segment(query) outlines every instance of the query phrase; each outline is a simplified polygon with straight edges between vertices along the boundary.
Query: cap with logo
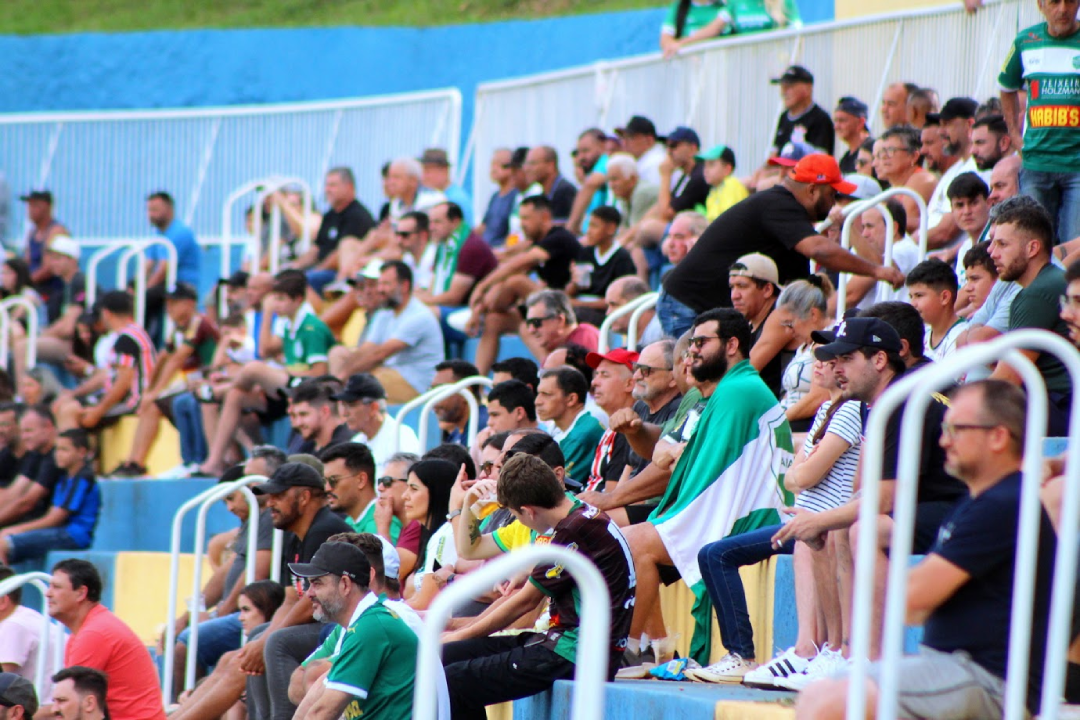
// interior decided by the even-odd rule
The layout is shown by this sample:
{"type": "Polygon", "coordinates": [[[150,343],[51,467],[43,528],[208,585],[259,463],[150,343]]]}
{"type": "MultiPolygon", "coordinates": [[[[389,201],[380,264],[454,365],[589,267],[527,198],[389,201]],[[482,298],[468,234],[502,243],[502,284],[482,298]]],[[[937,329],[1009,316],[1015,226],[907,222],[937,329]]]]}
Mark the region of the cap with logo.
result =
{"type": "Polygon", "coordinates": [[[47,251],[63,255],[78,260],[81,254],[81,249],[78,243],[69,236],[65,235],[57,235],[50,240],[46,248],[47,251]]]}
{"type": "Polygon", "coordinates": [[[844,96],[839,99],[836,110],[846,113],[850,115],[864,119],[868,118],[869,109],[867,105],[859,99],[852,96],[844,96]]]}
{"type": "Polygon", "coordinates": [[[589,367],[594,369],[598,368],[602,361],[608,361],[623,365],[633,371],[633,365],[638,361],[639,353],[621,348],[611,350],[606,353],[589,352],[586,356],[586,363],[589,367]]]}
{"type": "Polygon", "coordinates": [[[779,277],[777,265],[773,259],[761,253],[751,253],[738,258],[729,268],[729,277],[745,277],[772,283],[774,285],[779,286],[779,277]]]}
{"type": "Polygon", "coordinates": [[[733,151],[725,145],[721,144],[713,147],[695,156],[696,159],[706,161],[717,160],[721,160],[733,167],[736,165],[735,155],[733,151]]]}
{"type": "Polygon", "coordinates": [[[869,199],[881,193],[882,189],[879,183],[871,177],[857,173],[844,174],[844,180],[852,184],[856,187],[855,192],[847,193],[844,196],[859,200],[869,199]]]}
{"type": "Polygon", "coordinates": [[[814,77],[812,73],[804,67],[799,65],[793,65],[786,68],[782,75],[771,80],[771,84],[788,83],[805,83],[814,84],[814,77]]]}
{"type": "Polygon", "coordinates": [[[379,380],[369,373],[358,373],[350,376],[344,388],[339,392],[331,396],[331,400],[349,402],[380,400],[386,398],[386,392],[379,380]]]}
{"type": "Polygon", "coordinates": [[[423,165],[430,165],[449,166],[450,164],[447,151],[440,148],[429,148],[424,150],[421,156],[418,160],[423,165]]]}
{"type": "Polygon", "coordinates": [[[620,137],[642,135],[660,139],[657,134],[655,124],[647,118],[635,115],[631,117],[624,127],[614,129],[615,134],[620,137]]]}
{"type": "Polygon", "coordinates": [[[37,711],[39,707],[38,699],[33,684],[28,680],[12,672],[0,672],[0,706],[6,707],[21,706],[24,710],[24,717],[32,717],[37,711]]]}
{"type": "Polygon", "coordinates": [[[34,189],[24,195],[20,196],[19,200],[23,202],[40,201],[46,202],[51,205],[53,202],[53,196],[50,190],[44,189],[34,189]]]}
{"type": "Polygon", "coordinates": [[[252,491],[257,495],[276,495],[284,492],[292,487],[324,488],[324,479],[318,471],[309,465],[297,462],[287,462],[278,468],[268,482],[252,486],[252,491]]]}
{"type": "Polygon", "coordinates": [[[354,545],[343,542],[325,542],[318,549],[308,563],[288,563],[289,570],[295,576],[308,579],[330,575],[348,576],[353,580],[367,585],[371,566],[364,553],[354,545]]]}
{"type": "Polygon", "coordinates": [[[971,119],[975,117],[978,107],[978,102],[973,99],[964,97],[956,97],[948,99],[938,113],[928,113],[927,118],[935,124],[942,122],[947,122],[957,118],[962,118],[971,119]]]}
{"type": "Polygon", "coordinates": [[[844,180],[836,161],[832,156],[816,153],[803,158],[795,165],[790,178],[796,182],[819,185],[829,185],[839,193],[844,194],[850,194],[857,189],[855,185],[844,180]]]}
{"type": "Polygon", "coordinates": [[[771,158],[766,162],[770,165],[793,168],[802,158],[815,153],[818,151],[810,145],[804,142],[796,141],[792,141],[785,144],[778,155],[771,158]]]}
{"type": "Polygon", "coordinates": [[[172,290],[167,295],[167,300],[187,300],[198,301],[198,296],[197,290],[191,284],[183,282],[178,282],[172,290]]]}
{"type": "Polygon", "coordinates": [[[683,142],[691,143],[700,146],[701,144],[700,139],[696,131],[691,128],[684,126],[677,127],[666,136],[666,142],[668,146],[683,142]]]}
{"type": "Polygon", "coordinates": [[[815,349],[815,357],[820,360],[827,361],[863,348],[877,349],[888,352],[900,352],[902,346],[899,335],[893,327],[879,318],[868,318],[857,317],[843,320],[832,333],[814,331],[811,335],[813,341],[822,344],[815,349]]]}

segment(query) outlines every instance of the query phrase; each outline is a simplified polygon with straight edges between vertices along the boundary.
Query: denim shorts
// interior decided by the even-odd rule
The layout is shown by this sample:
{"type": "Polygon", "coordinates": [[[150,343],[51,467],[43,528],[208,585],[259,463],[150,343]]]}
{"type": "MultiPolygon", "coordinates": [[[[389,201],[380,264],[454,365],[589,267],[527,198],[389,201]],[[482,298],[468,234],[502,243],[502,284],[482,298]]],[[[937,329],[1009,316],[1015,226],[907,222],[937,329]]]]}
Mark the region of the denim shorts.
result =
{"type": "MultiPolygon", "coordinates": [[[[199,624],[197,655],[197,661],[203,668],[208,670],[214,667],[226,652],[238,650],[240,646],[242,628],[238,612],[208,620],[199,624]]],[[[190,628],[185,628],[176,639],[178,643],[188,644],[190,637],[190,628]]]]}
{"type": "Polygon", "coordinates": [[[33,530],[7,537],[9,547],[8,560],[10,564],[33,558],[43,558],[51,550],[81,550],[89,546],[78,543],[64,527],[33,530]]]}

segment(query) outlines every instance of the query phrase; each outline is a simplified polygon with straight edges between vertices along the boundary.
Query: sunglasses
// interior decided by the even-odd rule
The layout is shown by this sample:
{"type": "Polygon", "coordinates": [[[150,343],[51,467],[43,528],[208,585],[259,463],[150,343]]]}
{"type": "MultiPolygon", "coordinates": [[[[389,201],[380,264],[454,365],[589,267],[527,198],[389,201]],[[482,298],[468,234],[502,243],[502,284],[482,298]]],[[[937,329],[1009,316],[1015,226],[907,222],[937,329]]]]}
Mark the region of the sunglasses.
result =
{"type": "Polygon", "coordinates": [[[553,314],[538,318],[527,318],[525,321],[526,326],[533,329],[539,329],[545,321],[554,319],[560,316],[556,314],[553,314]]]}
{"type": "Polygon", "coordinates": [[[411,231],[403,231],[397,230],[394,234],[398,237],[409,237],[418,233],[419,231],[415,230],[411,231]]]}
{"type": "Polygon", "coordinates": [[[634,363],[632,369],[635,373],[640,372],[643,378],[648,378],[654,372],[669,372],[673,369],[669,368],[651,366],[638,363],[634,363]]]}
{"type": "Polygon", "coordinates": [[[398,482],[407,483],[407,478],[398,478],[390,476],[383,476],[377,479],[377,484],[381,487],[388,488],[392,486],[394,482],[398,482]]]}
{"type": "Polygon", "coordinates": [[[721,336],[704,336],[695,336],[690,338],[688,342],[688,347],[698,350],[702,349],[711,339],[721,339],[721,336]]]}
{"type": "Polygon", "coordinates": [[[485,461],[480,464],[479,469],[480,474],[486,475],[490,473],[493,468],[495,463],[489,460],[490,461],[485,461]]]}

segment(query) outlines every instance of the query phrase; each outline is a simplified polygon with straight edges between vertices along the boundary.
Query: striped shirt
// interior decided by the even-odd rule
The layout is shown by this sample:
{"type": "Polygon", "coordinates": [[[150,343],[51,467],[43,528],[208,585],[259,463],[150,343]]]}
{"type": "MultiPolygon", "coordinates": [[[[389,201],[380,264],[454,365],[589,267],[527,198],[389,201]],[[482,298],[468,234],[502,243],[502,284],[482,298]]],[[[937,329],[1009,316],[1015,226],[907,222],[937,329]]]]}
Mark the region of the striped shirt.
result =
{"type": "Polygon", "coordinates": [[[106,383],[106,393],[115,381],[117,372],[122,368],[135,368],[136,376],[129,393],[122,403],[137,405],[143,393],[149,389],[156,360],[156,351],[150,338],[144,329],[134,323],[130,323],[118,333],[109,356],[109,364],[112,372],[106,383]]]}
{"type": "MultiPolygon", "coordinates": [[[[852,486],[861,450],[862,432],[861,401],[848,401],[843,404],[831,418],[825,434],[834,434],[849,445],[818,484],[799,493],[794,505],[815,512],[821,512],[839,507],[851,498],[852,486]]],[[[825,419],[833,401],[825,401],[819,409],[804,443],[803,452],[807,455],[813,448],[813,438],[825,419]]]]}

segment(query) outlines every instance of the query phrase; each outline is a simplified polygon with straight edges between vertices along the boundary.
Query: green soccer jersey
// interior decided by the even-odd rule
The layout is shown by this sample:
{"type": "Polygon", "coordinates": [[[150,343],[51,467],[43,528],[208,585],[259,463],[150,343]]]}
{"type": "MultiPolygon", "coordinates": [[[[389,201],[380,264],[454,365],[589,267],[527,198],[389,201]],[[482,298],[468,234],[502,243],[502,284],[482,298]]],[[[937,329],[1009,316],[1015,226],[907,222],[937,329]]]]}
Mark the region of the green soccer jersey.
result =
{"type": "Polygon", "coordinates": [[[349,694],[354,698],[347,706],[342,716],[346,720],[369,717],[385,720],[409,720],[412,715],[414,682],[418,648],[418,638],[405,622],[389,608],[385,607],[380,599],[363,612],[344,634],[340,652],[330,669],[326,683],[327,689],[349,694]]]}
{"type": "Polygon", "coordinates": [[[1046,172],[1076,172],[1076,160],[1080,155],[1080,31],[1062,39],[1050,36],[1046,22],[1024,29],[1014,40],[999,76],[999,84],[1003,91],[1018,91],[1027,84],[1027,115],[1023,140],[1023,168],[1046,172]]]}
{"type": "Polygon", "coordinates": [[[314,313],[308,305],[304,304],[298,311],[295,320],[285,322],[283,341],[283,350],[286,368],[291,372],[305,371],[318,362],[328,362],[329,349],[337,343],[330,329],[314,313]]]}
{"type": "MultiPolygon", "coordinates": [[[[346,523],[357,533],[363,533],[378,534],[375,518],[375,501],[372,501],[361,515],[356,519],[348,517],[345,518],[346,523]]],[[[402,526],[401,520],[396,516],[391,518],[390,531],[390,540],[393,544],[397,542],[402,526]]]]}
{"type": "MultiPolygon", "coordinates": [[[[691,2],[680,37],[684,38],[696,31],[710,24],[719,17],[723,17],[727,25],[724,30],[724,34],[729,33],[731,24],[731,16],[725,8],[724,3],[718,0],[713,2],[702,2],[691,2]]],[[[662,33],[674,37],[676,33],[677,13],[679,4],[677,0],[670,5],[662,27],[662,33]]]]}
{"type": "Polygon", "coordinates": [[[583,487],[588,480],[592,461],[601,438],[604,433],[604,428],[594,416],[583,410],[578,416],[568,431],[557,441],[564,455],[566,476],[583,487]]]}
{"type": "Polygon", "coordinates": [[[801,27],[801,20],[797,5],[793,0],[785,0],[781,3],[768,3],[764,0],[729,0],[726,4],[730,10],[734,32],[739,33],[757,32],[787,27],[801,27]],[[775,5],[770,9],[769,5],[775,5]]]}

